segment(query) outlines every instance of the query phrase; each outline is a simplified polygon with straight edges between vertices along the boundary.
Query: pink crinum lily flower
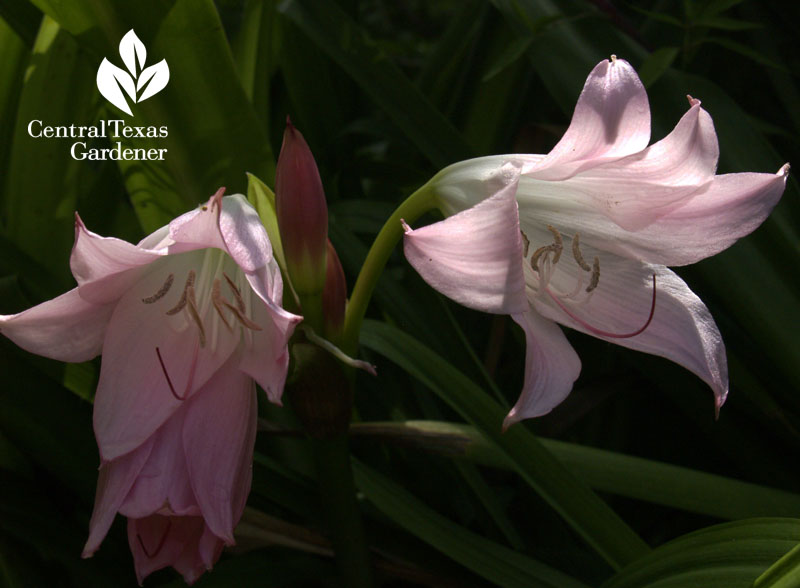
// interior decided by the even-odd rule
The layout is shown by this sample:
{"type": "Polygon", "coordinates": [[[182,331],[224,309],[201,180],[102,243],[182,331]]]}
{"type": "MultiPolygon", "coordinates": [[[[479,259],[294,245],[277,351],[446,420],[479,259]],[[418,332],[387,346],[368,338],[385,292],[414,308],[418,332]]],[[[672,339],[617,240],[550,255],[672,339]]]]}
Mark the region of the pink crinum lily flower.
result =
{"type": "Polygon", "coordinates": [[[788,163],[775,174],[749,173],[715,175],[719,151],[712,119],[696,99],[689,98],[689,109],[669,135],[650,146],[650,113],[645,89],[630,64],[614,57],[597,65],[589,75],[566,133],[549,154],[490,156],[457,163],[441,171],[428,183],[448,219],[416,230],[406,227],[405,255],[429,285],[466,306],[486,312],[510,315],[525,330],[527,347],[524,385],[520,398],[507,417],[503,426],[548,413],[567,396],[580,372],[581,361],[556,323],[629,348],[668,358],[694,372],[713,389],[717,410],[724,403],[729,388],[725,351],[719,330],[705,305],[678,276],[666,267],[690,264],[720,252],[760,225],[780,198],[788,175],[788,163]]]}
{"type": "Polygon", "coordinates": [[[128,517],[129,540],[139,581],[152,572],[171,564],[191,584],[218,559],[224,544],[234,544],[233,529],[241,516],[250,487],[257,414],[255,380],[273,402],[280,402],[288,364],[287,341],[300,318],[282,309],[282,280],[266,233],[255,211],[240,194],[223,198],[221,189],[207,204],[181,216],[135,245],[89,232],[76,215],[76,238],[70,264],[78,288],[19,314],[0,317],[0,331],[25,350],[69,363],[89,360],[102,352],[102,365],[94,407],[94,427],[101,459],[95,506],[83,555],[88,558],[97,550],[118,512],[128,517]]]}

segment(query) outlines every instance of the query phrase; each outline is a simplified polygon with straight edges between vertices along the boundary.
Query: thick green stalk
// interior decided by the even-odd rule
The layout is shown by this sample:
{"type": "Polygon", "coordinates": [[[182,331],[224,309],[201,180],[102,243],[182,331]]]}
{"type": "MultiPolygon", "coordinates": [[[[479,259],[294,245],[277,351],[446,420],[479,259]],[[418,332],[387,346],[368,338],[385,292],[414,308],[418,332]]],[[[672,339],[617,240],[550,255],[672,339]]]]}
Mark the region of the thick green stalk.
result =
{"type": "Polygon", "coordinates": [[[374,584],[371,565],[361,515],[356,498],[356,492],[350,460],[347,434],[343,433],[332,437],[311,440],[316,466],[321,497],[336,557],[336,561],[345,586],[349,588],[371,588],[374,584]]]}
{"type": "Polygon", "coordinates": [[[394,248],[403,235],[402,220],[410,223],[429,211],[436,207],[433,190],[426,184],[411,195],[398,207],[379,232],[369,251],[355,284],[346,310],[343,339],[343,350],[353,356],[357,350],[360,327],[372,294],[379,278],[394,248]]]}

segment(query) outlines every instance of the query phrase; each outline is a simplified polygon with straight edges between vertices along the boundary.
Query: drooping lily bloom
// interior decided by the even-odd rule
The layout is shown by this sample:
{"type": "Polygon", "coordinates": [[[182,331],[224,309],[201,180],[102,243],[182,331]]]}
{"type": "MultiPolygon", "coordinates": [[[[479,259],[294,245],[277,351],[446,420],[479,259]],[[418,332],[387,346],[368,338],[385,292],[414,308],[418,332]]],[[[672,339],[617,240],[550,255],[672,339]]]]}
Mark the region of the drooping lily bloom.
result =
{"type": "Polygon", "coordinates": [[[101,459],[95,506],[83,555],[90,558],[105,537],[117,512],[128,517],[128,535],[139,581],[155,570],[171,565],[191,584],[218,559],[224,544],[234,544],[233,529],[241,516],[251,484],[251,467],[256,427],[256,397],[254,380],[266,391],[271,401],[280,402],[288,364],[287,341],[300,318],[281,309],[283,283],[266,233],[254,209],[239,194],[223,198],[221,189],[207,204],[177,218],[136,245],[90,233],[76,215],[76,238],[70,264],[78,288],[19,314],[0,317],[0,332],[26,350],[69,363],[86,361],[102,353],[102,365],[94,407],[94,427],[101,459]]]}
{"type": "Polygon", "coordinates": [[[481,311],[510,315],[525,330],[527,347],[523,392],[503,425],[548,413],[567,396],[580,372],[581,362],[557,323],[623,346],[668,358],[697,374],[713,389],[717,411],[729,392],[726,356],[720,333],[705,305],[676,274],[665,267],[690,264],[720,252],[761,225],[783,193],[790,166],[784,165],[776,174],[750,173],[715,175],[719,151],[711,116],[690,96],[689,109],[669,135],[650,146],[650,114],[646,92],[630,64],[614,57],[597,65],[589,75],[565,135],[547,155],[517,154],[485,157],[457,163],[441,171],[428,184],[448,219],[418,230],[405,229],[405,255],[427,283],[454,300],[481,311]]]}

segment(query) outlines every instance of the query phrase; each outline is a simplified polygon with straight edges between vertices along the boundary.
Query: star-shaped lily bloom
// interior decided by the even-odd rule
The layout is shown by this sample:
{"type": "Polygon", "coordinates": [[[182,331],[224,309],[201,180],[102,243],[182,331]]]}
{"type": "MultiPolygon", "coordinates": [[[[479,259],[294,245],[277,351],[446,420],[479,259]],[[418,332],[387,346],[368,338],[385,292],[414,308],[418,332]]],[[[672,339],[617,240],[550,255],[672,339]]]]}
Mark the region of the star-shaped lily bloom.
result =
{"type": "Polygon", "coordinates": [[[525,330],[527,347],[524,385],[520,398],[507,417],[503,426],[548,413],[567,396],[580,372],[581,362],[557,323],[620,345],[667,358],[694,372],[713,389],[717,411],[727,398],[728,378],[725,351],[719,330],[705,305],[678,276],[666,267],[690,264],[720,252],[761,225],[783,193],[790,166],[784,165],[776,174],[746,173],[715,175],[719,151],[712,119],[691,96],[689,109],[669,135],[649,147],[650,113],[645,90],[631,65],[614,57],[597,65],[589,75],[565,135],[548,155],[517,154],[485,157],[457,163],[439,172],[428,184],[449,219],[415,230],[406,227],[405,255],[430,286],[466,306],[486,312],[510,315],[525,330]]]}
{"type": "Polygon", "coordinates": [[[95,505],[83,557],[90,557],[102,542],[118,512],[128,517],[129,540],[139,581],[152,572],[171,564],[191,584],[218,559],[224,544],[234,544],[233,529],[241,516],[250,488],[257,413],[255,381],[279,404],[288,367],[287,341],[300,318],[282,309],[282,279],[265,230],[256,212],[240,194],[223,198],[222,189],[200,208],[180,216],[136,245],[90,233],[76,215],[76,238],[70,263],[78,288],[19,314],[0,317],[0,332],[28,351],[62,361],[83,362],[102,353],[102,364],[94,408],[94,427],[101,458],[95,505]]]}

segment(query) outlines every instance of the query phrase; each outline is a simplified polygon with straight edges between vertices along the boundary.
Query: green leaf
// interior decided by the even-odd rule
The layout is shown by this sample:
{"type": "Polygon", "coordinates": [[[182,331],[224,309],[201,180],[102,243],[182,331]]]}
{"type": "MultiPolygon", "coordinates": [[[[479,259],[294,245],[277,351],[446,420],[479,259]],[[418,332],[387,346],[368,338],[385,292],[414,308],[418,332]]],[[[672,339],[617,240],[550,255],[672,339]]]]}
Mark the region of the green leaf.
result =
{"type": "Polygon", "coordinates": [[[307,0],[285,0],[278,9],[289,18],[312,40],[349,74],[361,88],[395,123],[427,158],[437,167],[443,167],[456,161],[471,157],[471,150],[460,135],[442,115],[390,60],[386,54],[333,2],[318,3],[307,0]]]}
{"type": "Polygon", "coordinates": [[[357,486],[375,506],[400,526],[476,573],[499,586],[525,588],[581,588],[583,584],[561,572],[523,555],[488,540],[452,522],[428,507],[424,503],[390,480],[360,462],[352,460],[357,486]]]}
{"type": "Polygon", "coordinates": [[[15,120],[23,81],[23,75],[28,64],[30,56],[30,50],[6,22],[0,19],[0,53],[3,57],[0,63],[0,120],[7,123],[0,126],[0,168],[8,170],[7,156],[10,151],[15,125],[11,122],[15,120]]]}
{"type": "Polygon", "coordinates": [[[604,557],[611,566],[618,569],[647,553],[648,547],[613,511],[560,463],[523,424],[514,426],[502,433],[502,424],[506,413],[497,402],[450,364],[407,334],[389,325],[372,321],[364,321],[361,332],[361,344],[387,357],[423,383],[483,433],[513,465],[516,471],[538,492],[595,551],[604,557]]]}
{"type": "Polygon", "coordinates": [[[773,562],[795,546],[800,539],[800,519],[752,519],[709,527],[674,540],[660,547],[623,570],[604,584],[601,588],[639,588],[650,586],[661,588],[683,588],[689,586],[701,586],[705,588],[750,588],[754,580],[773,562]]]}
{"type": "Polygon", "coordinates": [[[741,4],[745,0],[712,0],[703,6],[702,6],[698,15],[701,17],[715,16],[724,12],[735,6],[741,4]]]}
{"type": "Polygon", "coordinates": [[[40,126],[87,125],[93,122],[96,111],[96,69],[72,37],[49,18],[44,18],[32,52],[31,63],[22,88],[4,188],[2,206],[6,235],[16,246],[44,267],[65,286],[71,282],[67,260],[74,236],[74,213],[80,188],[71,178],[79,175],[79,166],[87,164],[73,160],[70,155],[70,139],[32,137],[27,128],[33,120],[35,134],[41,131],[40,126]]]}
{"type": "Polygon", "coordinates": [[[679,49],[676,47],[663,47],[653,52],[646,58],[638,72],[643,85],[648,88],[654,84],[671,65],[679,54],[679,49]]]}
{"type": "Polygon", "coordinates": [[[245,171],[250,171],[271,182],[274,175],[274,158],[259,121],[243,89],[219,17],[211,0],[174,0],[167,2],[118,3],[107,0],[77,0],[66,6],[54,0],[37,0],[37,5],[76,37],[94,59],[91,69],[92,76],[103,57],[119,62],[118,40],[131,28],[136,30],[147,49],[148,63],[166,59],[170,70],[170,80],[165,89],[144,102],[132,105],[135,117],[128,117],[109,108],[109,117],[125,120],[129,125],[167,127],[167,137],[120,139],[126,146],[137,148],[167,148],[164,161],[135,161],[119,162],[125,183],[144,230],[149,232],[165,224],[177,215],[204,201],[222,185],[230,192],[243,192],[246,185],[245,171]]]}
{"type": "MultiPolygon", "coordinates": [[[[31,48],[35,41],[42,19],[42,13],[34,6],[26,0],[6,0],[0,3],[0,18],[5,21],[25,45],[27,48],[31,48]]],[[[5,53],[1,53],[5,58],[5,53]]]]}
{"type": "Polygon", "coordinates": [[[288,276],[284,254],[278,225],[274,192],[262,181],[252,173],[247,173],[248,184],[247,191],[247,198],[257,211],[260,219],[266,230],[272,246],[274,256],[279,265],[284,276],[288,276]]]}
{"type": "MultiPolygon", "coordinates": [[[[579,478],[596,490],[643,501],[724,519],[739,519],[770,516],[790,516],[800,511],[800,495],[691,469],[582,445],[547,439],[540,439],[541,443],[579,478]]],[[[351,434],[357,438],[363,436],[400,444],[452,457],[468,459],[478,464],[505,469],[514,468],[507,457],[472,426],[436,421],[406,421],[402,422],[364,422],[351,425],[351,434]]]]}
{"type": "Polygon", "coordinates": [[[233,44],[233,52],[243,89],[256,114],[262,121],[266,136],[268,134],[270,78],[275,69],[275,61],[273,53],[275,18],[275,3],[264,0],[247,0],[242,19],[242,26],[233,44]]]}
{"type": "Polygon", "coordinates": [[[668,14],[660,12],[647,10],[635,5],[631,5],[631,8],[635,11],[648,17],[656,21],[671,25],[682,29],[685,25],[681,20],[668,14]]]}
{"type": "Polygon", "coordinates": [[[716,44],[750,59],[757,63],[771,67],[785,72],[783,67],[764,56],[759,52],[744,44],[732,40],[728,38],[720,37],[712,37],[708,36],[703,38],[703,42],[716,44]]]}
{"type": "Polygon", "coordinates": [[[753,588],[792,588],[800,585],[800,544],[798,544],[771,566],[762,574],[757,578],[753,584],[753,588]]]}
{"type": "Polygon", "coordinates": [[[690,24],[695,27],[703,27],[734,31],[738,31],[758,29],[764,26],[760,23],[752,22],[736,19],[718,16],[709,16],[696,19],[690,24]]]}
{"type": "Polygon", "coordinates": [[[507,44],[504,51],[496,58],[487,72],[481,80],[485,82],[491,79],[520,59],[531,45],[533,41],[533,37],[518,37],[507,44]]]}

